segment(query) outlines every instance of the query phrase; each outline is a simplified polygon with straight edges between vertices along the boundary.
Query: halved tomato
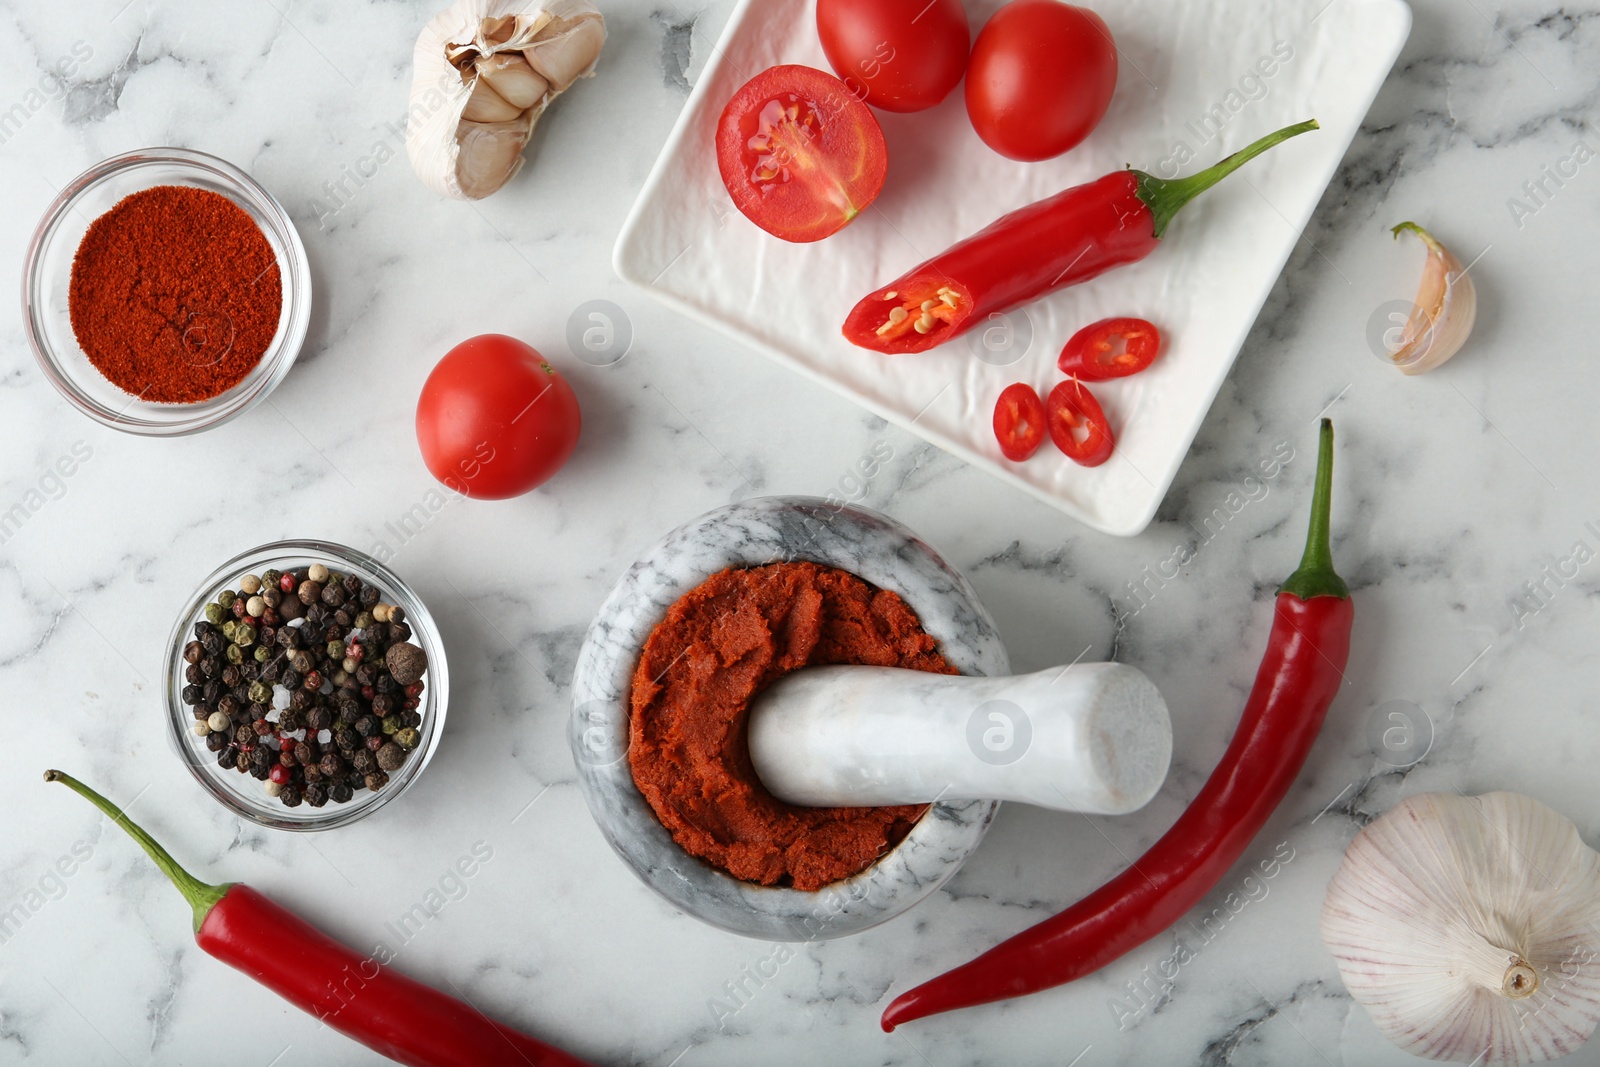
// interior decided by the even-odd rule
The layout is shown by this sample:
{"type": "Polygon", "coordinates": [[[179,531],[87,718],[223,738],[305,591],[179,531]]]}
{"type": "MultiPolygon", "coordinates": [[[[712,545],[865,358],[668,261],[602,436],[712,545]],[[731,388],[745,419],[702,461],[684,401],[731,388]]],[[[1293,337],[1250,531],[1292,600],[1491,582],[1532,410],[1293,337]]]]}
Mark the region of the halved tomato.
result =
{"type": "Polygon", "coordinates": [[[747,82],[731,99],[720,118],[716,136],[717,159],[722,179],[739,211],[772,235],[793,242],[814,242],[837,232],[874,201],[882,186],[887,170],[887,152],[881,128],[868,107],[854,96],[840,80],[815,68],[785,64],[768,69],[747,82]]]}

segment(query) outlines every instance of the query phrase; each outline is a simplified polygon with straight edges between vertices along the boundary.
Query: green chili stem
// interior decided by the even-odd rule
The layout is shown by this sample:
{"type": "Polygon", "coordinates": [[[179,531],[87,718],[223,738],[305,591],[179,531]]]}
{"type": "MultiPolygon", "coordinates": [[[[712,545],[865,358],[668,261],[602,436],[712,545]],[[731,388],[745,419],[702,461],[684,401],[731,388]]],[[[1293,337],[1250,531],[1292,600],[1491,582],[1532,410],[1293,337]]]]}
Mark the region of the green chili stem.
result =
{"type": "Polygon", "coordinates": [[[1154,219],[1154,236],[1161,239],[1173,218],[1184,206],[1247,162],[1280,143],[1302,133],[1320,128],[1319,123],[1313,119],[1289,126],[1264,136],[1208,168],[1188,177],[1173,179],[1162,179],[1137,170],[1137,195],[1147,205],[1154,219]]]}
{"type": "Polygon", "coordinates": [[[47,770],[43,776],[46,782],[59,782],[90,801],[138,843],[189,902],[194,914],[194,928],[197,932],[212,907],[221,900],[233,883],[214,885],[200,881],[178,864],[168,852],[145,831],[125,815],[123,811],[97,792],[71,776],[57,770],[47,770]]]}
{"type": "Polygon", "coordinates": [[[1280,587],[1279,593],[1289,592],[1305,600],[1320,596],[1333,596],[1343,599],[1349,596],[1348,586],[1334,570],[1331,553],[1330,524],[1333,462],[1333,428],[1331,419],[1325,418],[1321,420],[1316,478],[1306,545],[1300,566],[1280,587]]]}

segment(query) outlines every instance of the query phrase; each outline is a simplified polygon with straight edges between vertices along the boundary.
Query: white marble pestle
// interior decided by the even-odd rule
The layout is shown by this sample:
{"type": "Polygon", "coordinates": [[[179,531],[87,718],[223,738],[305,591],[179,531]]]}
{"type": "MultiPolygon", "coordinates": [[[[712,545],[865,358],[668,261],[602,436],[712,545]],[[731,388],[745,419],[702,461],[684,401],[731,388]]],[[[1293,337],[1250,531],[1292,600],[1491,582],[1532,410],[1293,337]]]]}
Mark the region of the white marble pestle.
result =
{"type": "Polygon", "coordinates": [[[748,740],[753,766],[764,784],[777,798],[803,806],[887,805],[975,799],[1010,800],[1058,810],[1118,815],[1139,809],[1154,796],[1167,774],[1173,744],[1167,707],[1155,685],[1138,669],[1117,663],[1073,664],[1015,677],[948,676],[902,669],[859,666],[818,666],[794,672],[766,689],[751,705],[748,740]]]}

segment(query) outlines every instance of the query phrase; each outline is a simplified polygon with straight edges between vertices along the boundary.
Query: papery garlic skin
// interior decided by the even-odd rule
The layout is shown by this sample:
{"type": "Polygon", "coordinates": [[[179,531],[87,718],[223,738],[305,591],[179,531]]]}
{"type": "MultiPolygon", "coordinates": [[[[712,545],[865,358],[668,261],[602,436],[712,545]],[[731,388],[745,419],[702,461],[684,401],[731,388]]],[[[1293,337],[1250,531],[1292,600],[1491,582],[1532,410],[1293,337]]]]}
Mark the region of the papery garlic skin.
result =
{"type": "Polygon", "coordinates": [[[419,36],[414,52],[414,75],[407,129],[407,151],[418,176],[439,194],[456,199],[480,199],[498,190],[520,170],[526,145],[543,110],[578,79],[592,75],[606,36],[603,17],[591,0],[461,0],[435,17],[419,36]]]}
{"type": "Polygon", "coordinates": [[[1352,996],[1364,1006],[1381,1032],[1403,1050],[1424,1058],[1487,1065],[1537,1062],[1571,1054],[1587,1041],[1600,1019],[1600,854],[1585,846],[1572,822],[1536,801],[1517,794],[1498,792],[1472,798],[1447,794],[1422,794],[1403,801],[1356,836],[1329,887],[1321,919],[1322,935],[1352,996]]]}
{"type": "Polygon", "coordinates": [[[1394,364],[1407,375],[1418,375],[1436,368],[1457,353],[1467,340],[1475,322],[1477,300],[1474,283],[1458,258],[1420,225],[1408,221],[1393,227],[1392,232],[1397,239],[1402,232],[1413,232],[1427,245],[1428,256],[1411,315],[1402,328],[1398,346],[1389,355],[1394,364]]]}

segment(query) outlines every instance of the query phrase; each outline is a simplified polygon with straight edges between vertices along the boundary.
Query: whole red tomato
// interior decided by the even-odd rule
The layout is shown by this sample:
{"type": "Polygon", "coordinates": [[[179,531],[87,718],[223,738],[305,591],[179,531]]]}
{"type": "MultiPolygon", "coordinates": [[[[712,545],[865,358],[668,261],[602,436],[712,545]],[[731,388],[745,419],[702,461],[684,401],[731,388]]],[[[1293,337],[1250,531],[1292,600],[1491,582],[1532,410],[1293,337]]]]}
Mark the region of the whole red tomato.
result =
{"type": "Polygon", "coordinates": [[[577,397],[563,376],[533,347],[506,335],[487,334],[474,337],[452,348],[433,369],[423,387],[416,412],[416,432],[426,467],[446,487],[473,498],[502,499],[526,493],[552,477],[571,456],[580,434],[581,418],[577,397]]]}
{"type": "Polygon", "coordinates": [[[1039,161],[1057,156],[1076,146],[1097,126],[1110,104],[1117,77],[1117,53],[1109,28],[1095,12],[1053,0],[1012,0],[992,16],[974,42],[967,70],[965,97],[970,120],[982,140],[1001,155],[1021,161],[1039,161]]]}
{"type": "Polygon", "coordinates": [[[912,112],[927,109],[942,101],[960,80],[967,63],[970,36],[966,15],[959,0],[817,0],[816,20],[821,44],[831,66],[852,92],[874,107],[896,112],[912,112]]]}

